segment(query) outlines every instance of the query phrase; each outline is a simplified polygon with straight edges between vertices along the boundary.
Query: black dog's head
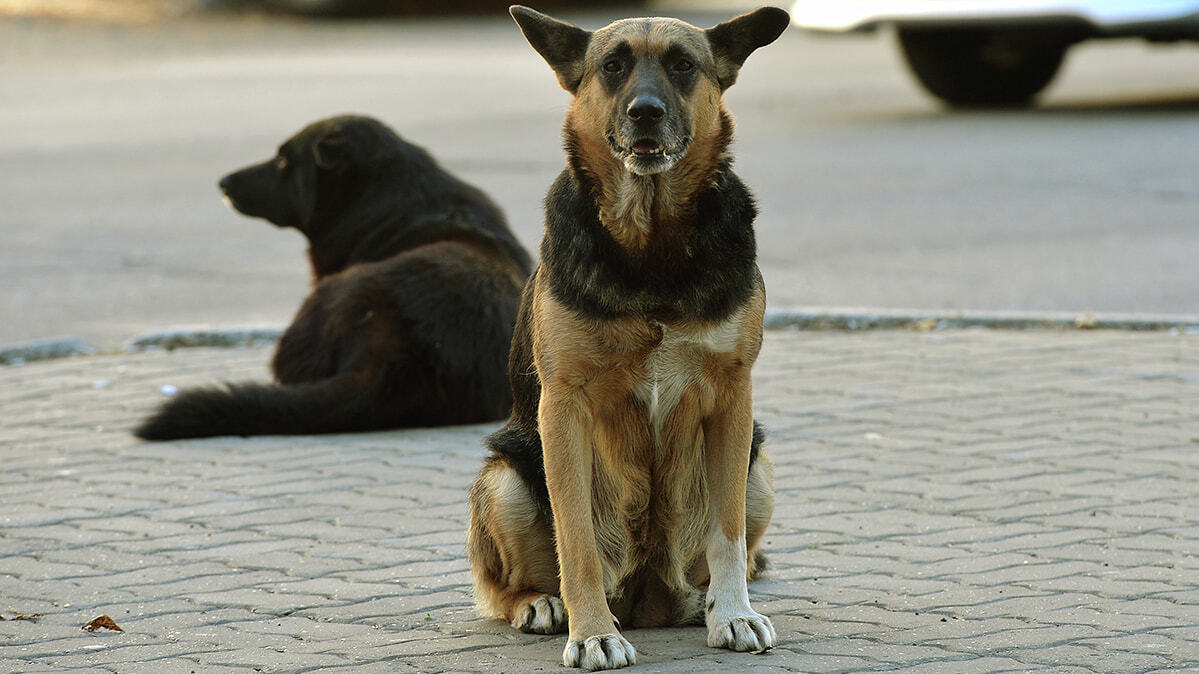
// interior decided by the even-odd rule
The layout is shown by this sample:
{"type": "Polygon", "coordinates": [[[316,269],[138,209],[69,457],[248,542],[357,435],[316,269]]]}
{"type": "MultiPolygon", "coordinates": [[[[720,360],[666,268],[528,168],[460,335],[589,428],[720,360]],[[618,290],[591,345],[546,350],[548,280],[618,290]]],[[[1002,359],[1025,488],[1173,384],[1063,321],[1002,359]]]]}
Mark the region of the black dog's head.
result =
{"type": "Polygon", "coordinates": [[[592,147],[602,145],[631,172],[644,175],[667,171],[685,156],[693,142],[707,143],[721,126],[721,95],[736,79],[739,69],[751,52],[775,40],[788,25],[789,15],[779,8],[765,7],[705,30],[676,19],[662,18],[624,19],[592,33],[522,6],[513,6],[509,10],[528,40],[554,70],[562,87],[574,95],[568,127],[592,147]]]}
{"type": "Polygon", "coordinates": [[[325,224],[318,214],[341,212],[354,200],[368,182],[373,170],[395,153],[397,147],[408,146],[394,132],[373,118],[346,115],[325,119],[311,124],[282,144],[273,158],[231,173],[220,180],[219,187],[232,207],[245,215],[263,218],[278,226],[296,228],[312,239],[325,224]]]}

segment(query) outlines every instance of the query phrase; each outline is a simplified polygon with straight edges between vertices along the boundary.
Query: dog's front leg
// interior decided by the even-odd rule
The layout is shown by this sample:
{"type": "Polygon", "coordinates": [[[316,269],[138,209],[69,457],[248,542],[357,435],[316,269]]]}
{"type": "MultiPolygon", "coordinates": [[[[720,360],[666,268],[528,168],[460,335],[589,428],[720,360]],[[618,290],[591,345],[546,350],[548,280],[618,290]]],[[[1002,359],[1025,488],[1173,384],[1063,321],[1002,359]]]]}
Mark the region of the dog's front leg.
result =
{"type": "Polygon", "coordinates": [[[770,620],[754,611],[749,604],[747,582],[747,554],[745,525],[746,489],[750,448],[753,430],[751,386],[747,377],[732,391],[705,424],[707,477],[713,514],[706,553],[711,578],[707,595],[705,620],[708,631],[707,645],[739,651],[762,651],[773,647],[776,635],[770,620]]]}
{"type": "Polygon", "coordinates": [[[560,572],[560,590],[569,618],[569,639],[563,655],[564,665],[592,670],[620,668],[635,663],[635,651],[632,645],[619,634],[608,605],[604,587],[603,572],[592,520],[592,476],[594,453],[593,420],[581,389],[543,386],[539,409],[539,422],[548,489],[553,513],[560,572]]]}

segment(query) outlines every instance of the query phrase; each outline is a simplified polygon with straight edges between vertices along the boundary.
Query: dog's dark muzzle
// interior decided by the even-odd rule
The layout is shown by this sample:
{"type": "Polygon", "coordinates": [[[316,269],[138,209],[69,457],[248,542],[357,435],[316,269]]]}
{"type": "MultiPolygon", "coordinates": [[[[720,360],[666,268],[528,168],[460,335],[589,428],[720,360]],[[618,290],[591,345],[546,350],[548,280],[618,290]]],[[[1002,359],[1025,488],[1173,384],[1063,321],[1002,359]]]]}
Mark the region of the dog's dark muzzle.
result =
{"type": "Polygon", "coordinates": [[[644,94],[633,98],[626,107],[626,116],[635,124],[645,126],[652,126],[659,122],[666,114],[666,107],[660,98],[654,95],[644,94]]]}
{"type": "Polygon", "coordinates": [[[274,160],[250,166],[229,174],[219,180],[218,185],[229,206],[247,216],[263,218],[280,227],[295,226],[291,206],[287,195],[275,170],[274,160]]]}
{"type": "Polygon", "coordinates": [[[654,87],[641,87],[633,94],[620,103],[615,111],[616,115],[615,133],[610,139],[613,153],[620,158],[628,169],[642,175],[661,172],[672,167],[686,150],[687,134],[681,133],[679,120],[675,119],[676,115],[654,87]]]}

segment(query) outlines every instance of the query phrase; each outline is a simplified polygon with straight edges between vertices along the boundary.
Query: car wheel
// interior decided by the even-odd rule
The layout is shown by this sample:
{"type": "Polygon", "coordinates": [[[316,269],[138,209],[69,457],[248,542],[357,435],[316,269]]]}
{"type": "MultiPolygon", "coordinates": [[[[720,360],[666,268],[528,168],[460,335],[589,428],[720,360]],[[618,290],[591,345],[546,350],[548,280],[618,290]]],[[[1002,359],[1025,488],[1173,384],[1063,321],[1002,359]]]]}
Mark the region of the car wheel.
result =
{"type": "Polygon", "coordinates": [[[1070,41],[1042,34],[995,30],[967,29],[901,28],[898,33],[899,42],[908,65],[919,81],[930,93],[954,107],[989,106],[1019,106],[1031,104],[1033,98],[1048,85],[1061,66],[1070,41]]]}
{"type": "Polygon", "coordinates": [[[265,4],[270,8],[278,11],[313,16],[349,16],[365,14],[375,10],[382,4],[380,0],[265,0],[265,4]]]}

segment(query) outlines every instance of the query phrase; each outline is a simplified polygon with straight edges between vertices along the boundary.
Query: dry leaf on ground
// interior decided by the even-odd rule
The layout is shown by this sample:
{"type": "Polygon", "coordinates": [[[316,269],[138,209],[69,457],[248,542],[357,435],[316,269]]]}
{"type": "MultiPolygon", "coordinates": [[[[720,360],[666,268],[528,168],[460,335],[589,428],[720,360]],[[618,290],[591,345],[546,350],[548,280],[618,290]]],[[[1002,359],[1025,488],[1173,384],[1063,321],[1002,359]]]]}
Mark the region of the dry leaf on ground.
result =
{"type": "Polygon", "coordinates": [[[9,621],[28,621],[35,622],[44,615],[39,613],[30,614],[26,614],[16,611],[8,611],[4,612],[0,612],[0,621],[8,620],[9,621]]]}
{"type": "Polygon", "coordinates": [[[102,629],[120,632],[125,631],[120,627],[107,615],[101,615],[81,628],[85,631],[93,632],[102,629]]]}

